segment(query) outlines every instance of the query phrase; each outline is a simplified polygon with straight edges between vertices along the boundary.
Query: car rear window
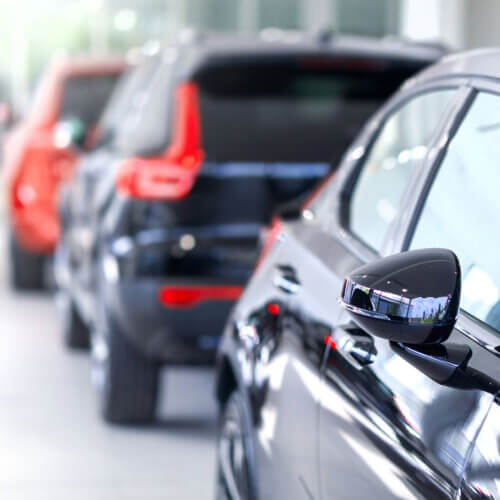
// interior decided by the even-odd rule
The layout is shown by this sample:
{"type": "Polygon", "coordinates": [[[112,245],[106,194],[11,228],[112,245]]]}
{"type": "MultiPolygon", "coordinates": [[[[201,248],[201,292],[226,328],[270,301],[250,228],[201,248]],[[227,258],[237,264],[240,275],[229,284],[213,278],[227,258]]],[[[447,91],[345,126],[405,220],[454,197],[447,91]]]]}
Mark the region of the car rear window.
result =
{"type": "Polygon", "coordinates": [[[274,61],[263,64],[232,64],[225,67],[213,67],[206,70],[198,77],[201,93],[201,112],[203,143],[207,161],[226,162],[297,162],[301,163],[324,162],[336,165],[344,151],[357,134],[361,126],[367,119],[399,86],[402,82],[418,69],[414,66],[375,61],[315,58],[281,63],[274,61]]]}
{"type": "Polygon", "coordinates": [[[60,119],[77,118],[83,122],[87,127],[96,124],[114,88],[119,76],[118,74],[110,74],[104,75],[82,75],[69,77],[64,83],[63,97],[60,114],[60,119]]]}

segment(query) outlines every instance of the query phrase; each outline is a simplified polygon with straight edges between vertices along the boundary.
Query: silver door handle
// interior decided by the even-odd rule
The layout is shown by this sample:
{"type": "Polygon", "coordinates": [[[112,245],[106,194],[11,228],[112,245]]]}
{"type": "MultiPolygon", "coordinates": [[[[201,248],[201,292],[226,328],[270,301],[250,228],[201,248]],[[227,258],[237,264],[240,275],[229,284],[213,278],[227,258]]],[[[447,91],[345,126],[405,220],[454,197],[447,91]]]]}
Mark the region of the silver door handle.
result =
{"type": "Polygon", "coordinates": [[[354,338],[349,335],[345,335],[338,344],[341,351],[349,357],[354,359],[359,365],[364,366],[368,365],[374,362],[376,358],[377,352],[372,342],[368,340],[359,340],[354,338]]]}

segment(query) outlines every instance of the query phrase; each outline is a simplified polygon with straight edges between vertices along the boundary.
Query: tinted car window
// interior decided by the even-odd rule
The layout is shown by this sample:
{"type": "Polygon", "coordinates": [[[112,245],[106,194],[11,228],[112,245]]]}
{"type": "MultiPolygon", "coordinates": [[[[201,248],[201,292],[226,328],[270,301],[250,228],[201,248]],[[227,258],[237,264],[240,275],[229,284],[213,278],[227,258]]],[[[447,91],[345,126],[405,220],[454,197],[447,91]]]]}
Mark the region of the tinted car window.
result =
{"type": "Polygon", "coordinates": [[[382,62],[373,61],[321,59],[304,59],[281,62],[275,57],[272,63],[233,63],[227,67],[211,67],[197,76],[201,89],[201,113],[203,144],[207,159],[222,162],[240,161],[253,162],[323,162],[336,165],[344,151],[358,132],[361,125],[416,68],[391,67],[382,62]]]}
{"type": "Polygon", "coordinates": [[[62,105],[60,115],[60,119],[71,118],[79,118],[87,127],[96,124],[115,86],[118,76],[114,74],[112,75],[96,75],[74,76],[67,79],[64,85],[62,105]]]}
{"type": "Polygon", "coordinates": [[[437,91],[420,95],[410,100],[389,116],[362,163],[361,171],[354,188],[349,209],[349,223],[351,231],[376,251],[380,250],[388,228],[397,213],[414,170],[419,166],[426,155],[429,142],[439,123],[455,91],[450,89],[437,91]]]}
{"type": "Polygon", "coordinates": [[[450,145],[434,181],[417,225],[410,248],[440,247],[452,249],[459,256],[462,272],[462,287],[461,308],[500,331],[500,261],[498,257],[498,218],[500,214],[500,199],[498,192],[500,177],[498,162],[500,155],[500,96],[485,93],[478,95],[450,145]]]}

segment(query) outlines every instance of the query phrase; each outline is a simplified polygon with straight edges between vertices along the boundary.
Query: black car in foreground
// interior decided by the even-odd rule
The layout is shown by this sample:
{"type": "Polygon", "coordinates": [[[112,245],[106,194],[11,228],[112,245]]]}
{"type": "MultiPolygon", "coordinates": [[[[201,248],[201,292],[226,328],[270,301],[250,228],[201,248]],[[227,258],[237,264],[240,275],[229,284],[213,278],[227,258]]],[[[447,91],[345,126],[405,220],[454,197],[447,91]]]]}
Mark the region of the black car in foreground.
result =
{"type": "Polygon", "coordinates": [[[203,37],[162,50],[142,106],[117,136],[114,157],[97,184],[88,205],[93,211],[89,224],[77,217],[69,223],[68,236],[77,227],[92,238],[63,238],[61,254],[66,256],[66,290],[72,305],[69,328],[82,326],[81,318],[91,332],[95,379],[99,385],[104,418],[114,422],[144,421],[154,417],[160,367],[165,364],[208,365],[214,361],[220,334],[228,315],[256,263],[260,233],[279,207],[295,198],[307,195],[332,169],[365,120],[397,89],[402,81],[440,56],[440,50],[404,44],[343,37],[269,42],[251,39],[203,37]]]}
{"type": "Polygon", "coordinates": [[[362,498],[479,499],[500,498],[500,407],[500,263],[498,249],[500,126],[500,50],[485,50],[449,57],[408,82],[369,122],[343,158],[339,171],[305,207],[296,221],[276,221],[260,263],[228,321],[217,358],[217,396],[221,410],[218,456],[218,499],[345,499],[362,498]]]}

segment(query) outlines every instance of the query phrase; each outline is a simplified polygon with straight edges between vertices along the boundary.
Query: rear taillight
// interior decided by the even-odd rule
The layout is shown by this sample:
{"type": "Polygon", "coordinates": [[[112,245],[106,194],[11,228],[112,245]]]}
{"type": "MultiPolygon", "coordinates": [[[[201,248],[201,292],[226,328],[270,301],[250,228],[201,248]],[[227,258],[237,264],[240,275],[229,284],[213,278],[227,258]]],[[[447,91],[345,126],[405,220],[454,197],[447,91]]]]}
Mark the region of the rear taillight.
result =
{"type": "Polygon", "coordinates": [[[151,159],[131,158],[123,162],[119,169],[117,177],[117,188],[120,193],[133,198],[152,200],[179,200],[186,196],[192,188],[197,176],[197,169],[180,167],[161,159],[151,159]]]}
{"type": "Polygon", "coordinates": [[[241,296],[242,288],[238,286],[167,286],[160,289],[158,296],[160,303],[165,306],[171,308],[190,308],[204,301],[211,301],[216,300],[229,301],[236,300],[241,296]]]}
{"type": "Polygon", "coordinates": [[[117,187],[120,193],[130,197],[153,200],[180,200],[189,193],[193,186],[202,163],[204,154],[201,145],[201,127],[199,113],[199,106],[198,87],[193,83],[184,83],[177,88],[176,97],[176,106],[173,131],[171,144],[162,156],[153,158],[132,158],[127,160],[120,166],[117,177],[117,187]]]}

